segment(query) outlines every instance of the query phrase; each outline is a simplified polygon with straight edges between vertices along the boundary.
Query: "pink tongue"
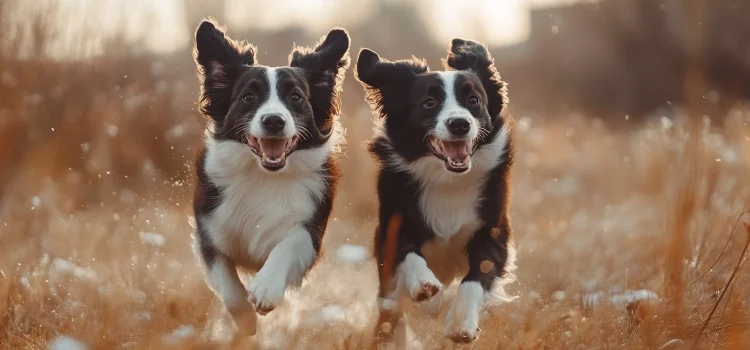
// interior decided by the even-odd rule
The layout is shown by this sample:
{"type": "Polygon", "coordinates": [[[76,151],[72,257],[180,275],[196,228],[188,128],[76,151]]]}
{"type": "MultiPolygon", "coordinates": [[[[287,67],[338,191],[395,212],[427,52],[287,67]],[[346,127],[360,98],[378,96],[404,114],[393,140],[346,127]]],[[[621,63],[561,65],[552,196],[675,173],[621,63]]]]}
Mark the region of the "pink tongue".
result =
{"type": "Polygon", "coordinates": [[[258,139],[258,141],[261,152],[271,159],[277,159],[281,157],[284,153],[286,146],[287,139],[269,138],[263,139],[258,139]]]}
{"type": "Polygon", "coordinates": [[[466,141],[444,141],[443,144],[444,155],[454,160],[458,161],[462,161],[469,157],[469,152],[466,141]]]}

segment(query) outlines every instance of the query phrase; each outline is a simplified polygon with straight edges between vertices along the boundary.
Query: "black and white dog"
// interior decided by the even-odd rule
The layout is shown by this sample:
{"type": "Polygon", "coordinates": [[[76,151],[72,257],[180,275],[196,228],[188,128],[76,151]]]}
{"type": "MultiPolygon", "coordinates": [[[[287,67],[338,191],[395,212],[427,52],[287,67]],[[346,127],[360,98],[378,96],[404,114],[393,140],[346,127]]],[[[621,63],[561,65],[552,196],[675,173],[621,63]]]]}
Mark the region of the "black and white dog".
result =
{"type": "Polygon", "coordinates": [[[506,84],[502,81],[486,48],[477,42],[453,39],[448,57],[444,61],[445,71],[431,72],[425,62],[416,58],[390,62],[368,49],[360,51],[355,74],[367,91],[367,99],[379,117],[377,132],[368,149],[380,163],[377,188],[379,203],[379,222],[374,243],[380,278],[380,294],[381,322],[394,322],[401,314],[400,296],[403,292],[416,302],[440,302],[434,296],[457,277],[463,277],[446,320],[446,335],[456,342],[472,342],[477,338],[479,313],[486,300],[491,297],[509,300],[501,285],[513,279],[515,252],[509,216],[510,174],[513,156],[513,120],[502,113],[507,103],[506,84]]]}
{"type": "Polygon", "coordinates": [[[264,314],[276,308],[282,301],[287,288],[298,288],[317,259],[332,207],[339,175],[336,157],[343,134],[338,118],[341,86],[349,60],[350,38],[344,29],[332,29],[315,48],[295,47],[290,55],[289,66],[273,67],[258,65],[255,48],[245,42],[234,41],[210,21],[204,21],[196,29],[194,54],[201,82],[200,111],[210,118],[203,147],[196,163],[197,181],[194,196],[194,209],[197,226],[196,248],[205,264],[207,282],[232,315],[236,325],[249,334],[256,333],[256,312],[264,314]],[[247,290],[238,276],[238,267],[255,274],[247,290]]]}

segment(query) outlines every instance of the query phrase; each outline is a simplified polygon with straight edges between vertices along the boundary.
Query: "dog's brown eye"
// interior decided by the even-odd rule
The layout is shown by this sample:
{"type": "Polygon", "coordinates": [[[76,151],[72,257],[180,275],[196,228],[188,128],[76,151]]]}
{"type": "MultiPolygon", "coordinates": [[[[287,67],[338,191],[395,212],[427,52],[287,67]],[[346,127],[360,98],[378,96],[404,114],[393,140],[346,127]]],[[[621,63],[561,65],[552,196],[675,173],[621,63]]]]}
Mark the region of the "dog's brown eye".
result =
{"type": "Polygon", "coordinates": [[[302,96],[300,94],[296,93],[292,93],[289,98],[293,102],[298,102],[302,100],[302,96]]]}
{"type": "Polygon", "coordinates": [[[432,108],[436,105],[436,101],[432,98],[428,98],[424,100],[423,104],[425,108],[432,108]]]}
{"type": "Polygon", "coordinates": [[[478,97],[474,96],[470,96],[468,100],[468,104],[472,106],[478,105],[479,101],[478,97]]]}
{"type": "Polygon", "coordinates": [[[246,103],[250,103],[254,101],[256,98],[254,94],[249,93],[247,94],[246,94],[241,97],[242,101],[246,103]]]}

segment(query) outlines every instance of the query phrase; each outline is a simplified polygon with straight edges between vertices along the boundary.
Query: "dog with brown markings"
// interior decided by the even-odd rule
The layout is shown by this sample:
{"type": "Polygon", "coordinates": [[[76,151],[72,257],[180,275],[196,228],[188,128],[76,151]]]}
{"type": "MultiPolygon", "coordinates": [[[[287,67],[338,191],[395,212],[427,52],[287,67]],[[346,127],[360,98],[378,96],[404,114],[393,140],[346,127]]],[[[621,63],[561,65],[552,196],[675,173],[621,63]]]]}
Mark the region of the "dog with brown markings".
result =
{"type": "Polygon", "coordinates": [[[414,301],[433,309],[440,300],[441,291],[457,277],[461,278],[455,298],[445,321],[445,335],[456,342],[471,343],[478,337],[480,312],[487,301],[493,299],[510,300],[502,286],[513,279],[515,252],[509,215],[510,189],[510,172],[513,161],[513,120],[503,112],[508,102],[506,83],[502,80],[485,46],[474,41],[454,39],[444,63],[445,70],[432,72],[424,61],[415,58],[390,62],[369,49],[361,49],[354,74],[366,89],[366,97],[378,118],[376,134],[368,148],[380,166],[377,181],[379,212],[374,244],[381,284],[379,299],[381,322],[389,322],[393,328],[402,314],[401,295],[405,294],[414,301]]]}

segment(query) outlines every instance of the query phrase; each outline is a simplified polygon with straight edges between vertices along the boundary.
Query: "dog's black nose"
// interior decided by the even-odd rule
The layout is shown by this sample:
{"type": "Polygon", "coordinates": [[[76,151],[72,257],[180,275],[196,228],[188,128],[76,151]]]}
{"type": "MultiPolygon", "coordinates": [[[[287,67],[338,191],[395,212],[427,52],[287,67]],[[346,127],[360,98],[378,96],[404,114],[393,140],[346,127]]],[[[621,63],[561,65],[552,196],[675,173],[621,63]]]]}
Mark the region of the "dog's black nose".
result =
{"type": "Polygon", "coordinates": [[[265,115],[261,117],[261,122],[265,130],[270,133],[279,133],[284,129],[285,125],[285,120],[279,115],[273,114],[271,115],[265,115]]]}
{"type": "Polygon", "coordinates": [[[446,125],[451,133],[456,136],[462,136],[466,135],[469,131],[471,126],[469,120],[462,118],[450,118],[446,121],[446,125]]]}

